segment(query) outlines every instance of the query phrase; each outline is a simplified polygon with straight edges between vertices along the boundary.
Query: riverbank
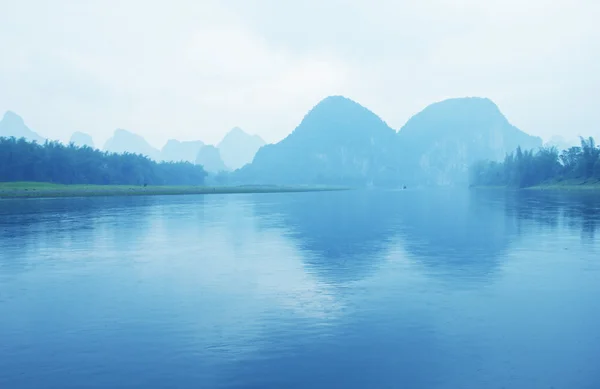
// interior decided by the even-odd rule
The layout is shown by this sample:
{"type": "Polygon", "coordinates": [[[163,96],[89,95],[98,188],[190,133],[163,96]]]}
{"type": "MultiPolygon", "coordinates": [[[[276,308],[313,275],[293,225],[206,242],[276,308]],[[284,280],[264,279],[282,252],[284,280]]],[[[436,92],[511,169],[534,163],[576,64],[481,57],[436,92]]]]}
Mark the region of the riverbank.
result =
{"type": "Polygon", "coordinates": [[[226,194],[257,193],[278,193],[301,192],[330,191],[348,190],[350,188],[319,186],[269,186],[265,185],[208,187],[209,186],[149,186],[105,185],[68,185],[32,182],[6,182],[0,184],[0,198],[38,198],[71,197],[116,196],[173,195],[226,194]]]}
{"type": "Polygon", "coordinates": [[[556,182],[538,185],[524,189],[531,190],[537,190],[542,191],[547,190],[558,191],[556,190],[565,191],[600,191],[600,182],[597,181],[593,182],[563,182],[556,182]]]}
{"type": "Polygon", "coordinates": [[[585,181],[579,180],[565,180],[563,181],[555,181],[530,187],[520,188],[516,188],[505,186],[471,186],[470,189],[484,190],[517,190],[540,191],[593,191],[595,190],[600,191],[600,181],[594,180],[589,180],[585,181]]]}

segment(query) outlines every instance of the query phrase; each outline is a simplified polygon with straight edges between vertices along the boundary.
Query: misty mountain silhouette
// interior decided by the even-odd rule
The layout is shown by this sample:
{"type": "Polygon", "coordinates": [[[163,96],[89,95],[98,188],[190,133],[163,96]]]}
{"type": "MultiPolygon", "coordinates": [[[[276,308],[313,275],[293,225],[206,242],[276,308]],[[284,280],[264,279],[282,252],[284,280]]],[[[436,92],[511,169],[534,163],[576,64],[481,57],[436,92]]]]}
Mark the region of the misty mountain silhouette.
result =
{"type": "Polygon", "coordinates": [[[201,141],[184,141],[182,142],[171,138],[162,148],[160,154],[160,159],[169,162],[177,162],[184,161],[192,163],[195,163],[199,151],[205,144],[201,141]]]}
{"type": "Polygon", "coordinates": [[[399,152],[401,156],[403,175],[407,182],[433,185],[468,184],[468,167],[478,160],[502,160],[506,154],[515,151],[519,145],[524,149],[535,149],[542,146],[542,139],[526,134],[511,124],[492,101],[486,98],[455,98],[432,104],[412,117],[400,130],[398,134],[399,152]]]}
{"type": "MultiPolygon", "coordinates": [[[[371,111],[351,99],[341,96],[331,96],[322,100],[309,111],[294,131],[278,143],[266,145],[260,137],[248,134],[236,127],[229,132],[217,146],[206,147],[201,141],[183,142],[172,139],[160,151],[153,147],[141,136],[122,129],[116,130],[103,149],[119,153],[127,152],[145,155],[157,161],[187,161],[201,164],[210,172],[237,170],[228,179],[229,183],[258,184],[315,184],[359,186],[383,186],[458,185],[467,184],[469,167],[478,160],[500,160],[520,146],[524,149],[535,149],[542,146],[542,139],[527,134],[511,124],[490,99],[474,97],[449,99],[430,105],[415,115],[397,132],[371,111]]],[[[9,111],[0,123],[0,136],[15,136],[43,142],[43,138],[27,128],[20,117],[9,111]]],[[[72,136],[76,144],[93,144],[90,137],[77,132],[72,136]]]]}
{"type": "Polygon", "coordinates": [[[471,164],[482,159],[499,160],[520,146],[524,149],[534,149],[542,146],[541,139],[527,134],[510,124],[494,103],[487,98],[455,98],[432,104],[411,118],[401,130],[397,133],[376,115],[356,102],[341,96],[332,96],[323,100],[313,108],[291,134],[279,143],[262,147],[251,164],[243,168],[235,175],[234,180],[251,183],[296,184],[325,184],[395,186],[406,184],[415,185],[451,185],[468,183],[468,169],[471,164]]]}
{"type": "Polygon", "coordinates": [[[546,142],[544,144],[545,147],[556,147],[560,151],[566,150],[572,147],[577,147],[581,145],[579,139],[566,139],[561,136],[553,136],[546,142]]]}
{"type": "Polygon", "coordinates": [[[104,146],[104,150],[111,152],[122,153],[126,152],[144,155],[154,160],[159,160],[160,152],[149,144],[143,137],[123,129],[116,129],[112,137],[108,139],[104,146]]]}
{"type": "Polygon", "coordinates": [[[220,143],[217,146],[220,152],[221,157],[226,166],[233,170],[238,169],[249,163],[251,163],[256,153],[266,142],[260,137],[261,136],[248,134],[238,127],[235,127],[227,133],[220,143]]]}
{"type": "Polygon", "coordinates": [[[229,170],[222,160],[220,154],[219,149],[214,146],[210,145],[206,145],[199,149],[196,159],[195,164],[202,165],[205,171],[211,173],[217,173],[229,170]]]}
{"type": "Polygon", "coordinates": [[[12,137],[19,138],[24,138],[29,141],[34,141],[40,143],[44,143],[45,139],[30,129],[25,125],[24,120],[20,116],[15,113],[11,111],[7,111],[0,122],[0,137],[4,137],[8,138],[12,137]]]}
{"type": "Polygon", "coordinates": [[[252,163],[239,171],[236,178],[259,183],[298,184],[352,184],[363,185],[391,178],[386,168],[394,166],[396,136],[395,131],[371,111],[350,99],[340,96],[332,96],[324,99],[311,109],[296,129],[279,143],[265,146],[259,149],[252,163]]]}
{"type": "Polygon", "coordinates": [[[94,148],[94,143],[92,137],[88,134],[82,132],[76,131],[78,132],[73,133],[70,139],[70,143],[74,143],[77,146],[87,146],[93,148],[94,148]]]}

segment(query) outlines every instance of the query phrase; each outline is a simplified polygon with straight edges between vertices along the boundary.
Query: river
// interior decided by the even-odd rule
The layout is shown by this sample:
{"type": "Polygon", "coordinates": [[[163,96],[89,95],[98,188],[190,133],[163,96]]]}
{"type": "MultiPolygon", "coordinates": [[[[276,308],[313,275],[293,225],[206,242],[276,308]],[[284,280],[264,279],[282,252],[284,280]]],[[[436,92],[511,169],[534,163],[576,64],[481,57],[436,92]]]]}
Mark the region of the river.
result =
{"type": "Polygon", "coordinates": [[[600,196],[593,193],[561,193],[445,190],[361,191],[304,193],[0,200],[0,388],[415,388],[451,389],[485,388],[540,388],[591,389],[600,387],[600,196]]]}

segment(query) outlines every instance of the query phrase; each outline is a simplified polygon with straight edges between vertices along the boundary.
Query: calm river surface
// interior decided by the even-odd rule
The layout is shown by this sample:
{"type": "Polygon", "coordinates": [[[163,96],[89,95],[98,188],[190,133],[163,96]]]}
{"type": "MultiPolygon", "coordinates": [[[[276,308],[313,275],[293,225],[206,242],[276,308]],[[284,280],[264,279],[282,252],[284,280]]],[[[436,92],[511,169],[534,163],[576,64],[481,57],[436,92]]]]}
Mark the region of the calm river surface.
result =
{"type": "Polygon", "coordinates": [[[418,191],[406,190],[284,194],[0,200],[0,388],[402,388],[417,389],[513,388],[600,389],[600,196],[596,194],[513,193],[488,191],[418,191]]]}

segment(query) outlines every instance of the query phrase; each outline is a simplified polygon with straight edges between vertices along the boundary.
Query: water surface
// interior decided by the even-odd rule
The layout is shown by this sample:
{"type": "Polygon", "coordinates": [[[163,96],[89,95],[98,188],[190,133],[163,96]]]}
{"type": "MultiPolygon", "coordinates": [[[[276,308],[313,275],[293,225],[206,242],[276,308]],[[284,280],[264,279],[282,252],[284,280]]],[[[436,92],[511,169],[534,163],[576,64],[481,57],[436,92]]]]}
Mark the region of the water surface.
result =
{"type": "Polygon", "coordinates": [[[498,388],[600,388],[600,246],[596,232],[600,221],[600,200],[596,194],[570,194],[446,191],[431,192],[406,190],[283,194],[0,200],[0,388],[498,388]]]}

